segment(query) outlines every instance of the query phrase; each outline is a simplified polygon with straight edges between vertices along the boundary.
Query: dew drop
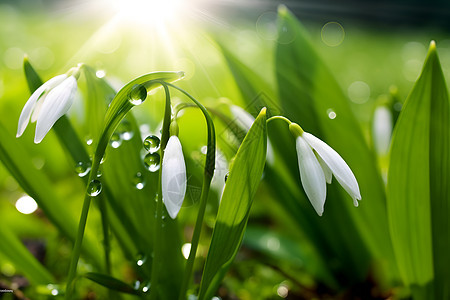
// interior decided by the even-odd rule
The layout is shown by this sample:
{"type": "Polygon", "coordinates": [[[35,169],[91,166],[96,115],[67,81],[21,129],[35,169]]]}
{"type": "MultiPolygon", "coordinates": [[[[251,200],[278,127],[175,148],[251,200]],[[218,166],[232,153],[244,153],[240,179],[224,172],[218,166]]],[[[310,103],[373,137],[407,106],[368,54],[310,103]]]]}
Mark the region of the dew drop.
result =
{"type": "Polygon", "coordinates": [[[224,180],[225,182],[225,184],[228,178],[229,174],[228,172],[225,176],[224,180]]]}
{"type": "Polygon", "coordinates": [[[100,181],[95,179],[91,181],[88,186],[87,192],[90,196],[94,197],[100,194],[102,190],[102,185],[100,181]]]}
{"type": "Polygon", "coordinates": [[[146,284],[146,285],[141,288],[143,289],[141,289],[143,293],[147,293],[150,289],[150,283],[146,284]]]}
{"type": "Polygon", "coordinates": [[[137,84],[133,86],[129,94],[129,100],[131,104],[135,105],[139,105],[144,102],[147,96],[147,92],[146,88],[142,85],[141,84],[137,84]]]}
{"type": "Polygon", "coordinates": [[[89,138],[86,139],[86,143],[88,146],[92,145],[93,141],[93,139],[89,138]]]}
{"type": "Polygon", "coordinates": [[[139,267],[143,266],[147,260],[147,257],[146,256],[142,254],[138,254],[136,262],[136,265],[139,267]]]}
{"type": "Polygon", "coordinates": [[[143,143],[144,148],[151,153],[155,152],[159,149],[160,145],[160,140],[157,136],[153,135],[150,135],[146,137],[143,143]]]}
{"type": "Polygon", "coordinates": [[[337,115],[335,111],[334,110],[330,108],[330,109],[327,110],[327,114],[328,118],[333,120],[334,119],[335,119],[337,115]]]}
{"type": "Polygon", "coordinates": [[[141,172],[137,172],[133,179],[133,184],[138,190],[142,190],[145,186],[145,180],[144,176],[141,172]]]}
{"type": "Polygon", "coordinates": [[[130,122],[126,120],[123,120],[119,125],[117,131],[120,135],[122,140],[123,140],[127,141],[132,139],[134,135],[134,133],[130,122]]]}
{"type": "Polygon", "coordinates": [[[111,136],[110,143],[110,145],[115,149],[121,146],[122,142],[123,141],[121,136],[120,133],[116,132],[111,136]]]}
{"type": "Polygon", "coordinates": [[[205,145],[206,146],[202,146],[201,149],[201,153],[203,154],[207,154],[207,146],[205,145]]]}
{"type": "Polygon", "coordinates": [[[144,158],[144,165],[150,172],[154,172],[160,169],[160,155],[156,152],[154,153],[148,153],[144,158]]]}
{"type": "Polygon", "coordinates": [[[75,170],[79,177],[83,177],[87,175],[89,172],[91,168],[91,163],[89,162],[83,162],[81,161],[77,163],[75,167],[75,170]]]}

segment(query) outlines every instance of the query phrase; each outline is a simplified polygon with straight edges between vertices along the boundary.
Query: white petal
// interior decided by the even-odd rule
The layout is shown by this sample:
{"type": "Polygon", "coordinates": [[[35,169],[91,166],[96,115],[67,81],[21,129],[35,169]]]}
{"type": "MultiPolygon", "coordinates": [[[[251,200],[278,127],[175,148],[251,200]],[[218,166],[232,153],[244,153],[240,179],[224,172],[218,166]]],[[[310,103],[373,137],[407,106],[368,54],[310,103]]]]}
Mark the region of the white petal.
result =
{"type": "Polygon", "coordinates": [[[325,143],[316,137],[310,134],[305,132],[303,136],[307,143],[314,149],[327,165],[330,169],[337,180],[341,185],[353,199],[355,206],[357,206],[357,200],[361,200],[361,197],[358,184],[356,179],[353,173],[349,167],[339,154],[329,146],[325,143]]]}
{"type": "Polygon", "coordinates": [[[230,108],[231,112],[235,119],[235,121],[238,125],[241,128],[247,131],[251,128],[255,119],[252,115],[240,107],[235,105],[231,105],[230,108]]]}
{"type": "Polygon", "coordinates": [[[267,145],[266,160],[270,165],[274,165],[275,158],[274,154],[274,150],[272,145],[268,137],[267,141],[267,145]]]}
{"type": "Polygon", "coordinates": [[[374,113],[373,122],[373,133],[374,145],[376,150],[378,154],[383,155],[387,154],[389,150],[390,143],[393,125],[392,115],[389,109],[385,106],[378,106],[374,113]]]}
{"type": "Polygon", "coordinates": [[[299,136],[296,140],[296,147],[298,158],[298,162],[300,173],[301,182],[306,194],[317,213],[320,217],[323,213],[326,194],[326,183],[323,171],[315,155],[310,147],[303,137],[299,136]]]}
{"type": "Polygon", "coordinates": [[[321,167],[324,173],[326,181],[329,184],[331,184],[332,180],[332,172],[325,162],[323,160],[319,155],[316,155],[316,156],[321,167]]]}
{"type": "Polygon", "coordinates": [[[162,166],[161,182],[162,186],[162,194],[163,202],[171,218],[175,219],[182,205],[186,191],[186,168],[181,144],[177,136],[171,136],[167,144],[164,154],[162,166]]]}
{"type": "MultiPolygon", "coordinates": [[[[35,90],[26,103],[23,109],[19,118],[18,128],[17,132],[16,137],[20,137],[22,135],[28,124],[32,113],[40,96],[45,92],[50,89],[62,82],[68,76],[64,74],[63,75],[59,75],[52,78],[40,86],[39,88],[35,90]]],[[[41,98],[39,102],[44,101],[41,98]]]]}
{"type": "MultiPolygon", "coordinates": [[[[234,120],[239,127],[247,132],[249,131],[255,120],[255,118],[249,113],[245,110],[240,107],[235,105],[231,105],[230,110],[235,120],[234,120]]],[[[272,145],[269,139],[267,141],[267,149],[266,158],[267,162],[271,165],[273,165],[275,160],[274,155],[274,150],[272,145]]]]}
{"type": "Polygon", "coordinates": [[[46,97],[41,109],[38,117],[36,126],[35,143],[40,143],[45,136],[57,120],[66,113],[71,106],[73,101],[74,95],[76,91],[77,87],[77,82],[74,76],[70,76],[57,86],[50,91],[46,97]]]}

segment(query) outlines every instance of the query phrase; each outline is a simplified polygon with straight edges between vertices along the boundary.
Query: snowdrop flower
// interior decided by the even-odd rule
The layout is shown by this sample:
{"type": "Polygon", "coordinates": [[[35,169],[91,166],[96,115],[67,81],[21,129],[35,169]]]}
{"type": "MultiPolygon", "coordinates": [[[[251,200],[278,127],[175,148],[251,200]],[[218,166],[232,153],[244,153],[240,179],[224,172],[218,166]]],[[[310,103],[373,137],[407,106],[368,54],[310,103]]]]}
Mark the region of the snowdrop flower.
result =
{"type": "Polygon", "coordinates": [[[79,76],[80,66],[69,70],[68,74],[64,74],[53,77],[42,85],[30,96],[23,109],[19,118],[18,127],[16,137],[22,136],[31,118],[31,122],[36,122],[36,129],[34,141],[36,144],[41,142],[56,121],[68,111],[72,104],[77,87],[77,79],[79,76]]]}
{"type": "Polygon", "coordinates": [[[323,214],[326,195],[326,183],[331,183],[333,175],[348,194],[352,197],[354,205],[358,207],[358,200],[361,200],[361,197],[357,180],[349,167],[338,153],[325,143],[311,134],[303,131],[298,124],[290,123],[289,128],[296,139],[296,147],[298,158],[298,162],[302,184],[306,194],[319,216],[323,214]]]}
{"type": "Polygon", "coordinates": [[[385,155],[388,153],[390,145],[392,131],[393,125],[393,119],[392,114],[389,108],[385,105],[379,105],[375,110],[373,118],[373,126],[372,124],[374,147],[375,145],[376,152],[380,155],[385,155]]]}
{"type": "MultiPolygon", "coordinates": [[[[255,118],[249,113],[245,110],[238,106],[234,105],[230,105],[230,110],[238,126],[248,132],[253,124],[255,120],[255,118]]],[[[272,165],[274,164],[274,151],[269,139],[268,138],[267,145],[267,152],[266,154],[267,162],[272,165]]]]}
{"type": "Polygon", "coordinates": [[[186,170],[184,158],[180,141],[176,135],[172,135],[169,139],[165,149],[163,158],[161,179],[162,189],[162,198],[166,208],[171,218],[175,219],[182,205],[186,191],[186,170]]]}

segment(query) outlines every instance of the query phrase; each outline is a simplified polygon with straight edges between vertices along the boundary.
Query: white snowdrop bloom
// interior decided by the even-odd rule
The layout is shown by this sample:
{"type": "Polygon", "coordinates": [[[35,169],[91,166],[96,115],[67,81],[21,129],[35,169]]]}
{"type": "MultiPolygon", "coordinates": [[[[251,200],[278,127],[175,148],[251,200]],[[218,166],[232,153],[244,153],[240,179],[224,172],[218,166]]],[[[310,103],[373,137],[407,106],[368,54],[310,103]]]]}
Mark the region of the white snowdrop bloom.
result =
{"type": "Polygon", "coordinates": [[[182,205],[186,191],[186,171],[185,162],[180,141],[178,137],[173,134],[169,139],[165,149],[162,165],[161,183],[162,185],[162,196],[163,202],[171,218],[175,219],[182,205]]]}
{"type": "Polygon", "coordinates": [[[379,155],[386,155],[389,150],[392,132],[393,124],[393,119],[391,111],[385,105],[381,105],[376,108],[374,113],[373,120],[372,131],[373,129],[373,138],[374,144],[376,151],[379,155]]]}
{"type": "Polygon", "coordinates": [[[61,74],[52,78],[39,87],[30,97],[24,107],[19,118],[18,127],[16,137],[22,136],[31,118],[31,122],[36,122],[36,129],[34,141],[36,144],[41,142],[56,121],[68,111],[72,104],[77,87],[77,82],[76,75],[61,74]]]}
{"type": "Polygon", "coordinates": [[[358,200],[361,200],[360,190],[356,179],[353,173],[347,164],[337,152],[321,140],[309,133],[305,132],[296,124],[292,123],[289,127],[291,131],[296,138],[296,146],[300,176],[304,190],[315,210],[320,216],[323,214],[326,195],[326,183],[331,183],[333,175],[348,194],[352,197],[354,205],[358,207],[358,200]]]}
{"type": "MultiPolygon", "coordinates": [[[[232,114],[235,119],[235,121],[240,128],[243,129],[247,132],[249,131],[255,120],[255,118],[249,113],[245,110],[238,106],[234,105],[230,105],[230,110],[232,114]]],[[[267,162],[271,165],[275,164],[274,163],[274,152],[273,148],[269,139],[267,141],[267,151],[266,156],[267,162]]]]}

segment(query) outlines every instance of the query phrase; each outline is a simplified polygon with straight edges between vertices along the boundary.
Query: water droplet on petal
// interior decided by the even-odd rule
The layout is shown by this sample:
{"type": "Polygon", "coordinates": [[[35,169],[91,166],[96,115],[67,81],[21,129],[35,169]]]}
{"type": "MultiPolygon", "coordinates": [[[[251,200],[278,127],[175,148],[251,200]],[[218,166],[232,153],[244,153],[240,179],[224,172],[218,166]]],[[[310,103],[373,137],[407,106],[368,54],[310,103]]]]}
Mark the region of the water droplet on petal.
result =
{"type": "Polygon", "coordinates": [[[145,186],[145,180],[144,176],[141,172],[137,172],[133,179],[133,184],[138,190],[142,190],[145,186]]]}
{"type": "Polygon", "coordinates": [[[144,158],[144,162],[143,160],[144,165],[150,172],[154,172],[160,169],[160,155],[156,152],[154,153],[148,153],[144,158]]]}
{"type": "Polygon", "coordinates": [[[148,284],[144,285],[141,290],[142,290],[143,293],[147,293],[150,289],[150,285],[151,285],[149,282],[148,284]]]}
{"type": "Polygon", "coordinates": [[[144,148],[148,151],[152,153],[157,151],[159,149],[160,145],[160,140],[157,136],[153,135],[150,135],[146,137],[143,143],[144,148]]]}
{"type": "Polygon", "coordinates": [[[102,190],[102,185],[100,181],[95,179],[90,182],[88,186],[87,192],[90,196],[94,197],[100,194],[102,190]]]}
{"type": "Polygon", "coordinates": [[[146,88],[142,85],[141,84],[137,84],[133,86],[129,94],[129,100],[131,104],[135,105],[139,105],[144,102],[147,96],[147,92],[146,88]]]}
{"type": "Polygon", "coordinates": [[[75,167],[75,170],[79,177],[83,177],[87,175],[89,172],[91,168],[91,163],[89,162],[83,162],[81,161],[77,163],[75,167]]]}
{"type": "Polygon", "coordinates": [[[111,136],[110,143],[110,145],[115,149],[121,146],[123,140],[122,139],[120,134],[116,132],[111,136]]]}

